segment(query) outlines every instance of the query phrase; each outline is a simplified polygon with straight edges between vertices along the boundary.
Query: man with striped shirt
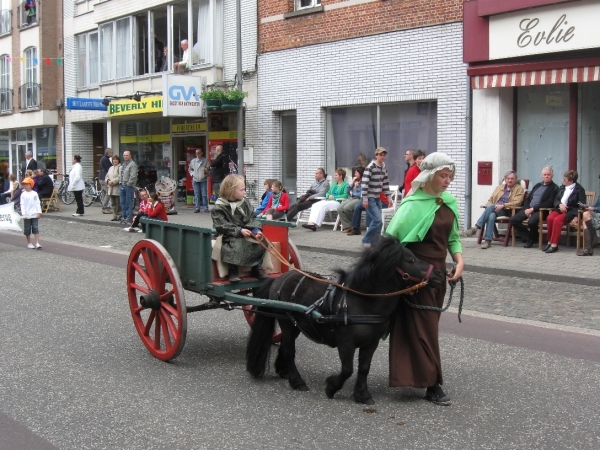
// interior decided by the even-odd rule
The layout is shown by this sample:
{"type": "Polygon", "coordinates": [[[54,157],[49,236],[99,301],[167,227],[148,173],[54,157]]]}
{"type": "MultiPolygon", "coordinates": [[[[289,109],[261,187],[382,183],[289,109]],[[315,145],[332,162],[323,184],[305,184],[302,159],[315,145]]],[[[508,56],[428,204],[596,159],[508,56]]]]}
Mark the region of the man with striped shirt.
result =
{"type": "Polygon", "coordinates": [[[366,211],[368,227],[362,242],[363,247],[368,248],[379,239],[382,225],[382,203],[380,197],[382,191],[388,198],[391,194],[389,187],[388,175],[384,160],[385,161],[387,154],[386,148],[378,147],[375,152],[375,159],[368,164],[363,174],[361,187],[363,207],[366,211]]]}

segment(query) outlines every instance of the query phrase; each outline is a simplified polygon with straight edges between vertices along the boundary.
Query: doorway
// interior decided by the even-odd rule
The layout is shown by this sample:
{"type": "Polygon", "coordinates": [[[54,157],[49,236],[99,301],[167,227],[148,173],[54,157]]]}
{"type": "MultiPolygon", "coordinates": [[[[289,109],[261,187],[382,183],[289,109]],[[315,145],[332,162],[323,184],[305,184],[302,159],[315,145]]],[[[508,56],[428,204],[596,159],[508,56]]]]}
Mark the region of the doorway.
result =
{"type": "Polygon", "coordinates": [[[281,129],[282,167],[282,183],[288,192],[290,204],[296,203],[297,197],[296,188],[297,190],[297,119],[295,110],[290,112],[283,112],[281,115],[281,129]]]}
{"type": "Polygon", "coordinates": [[[206,158],[206,135],[187,135],[172,138],[173,149],[172,150],[174,159],[177,163],[172,165],[172,176],[178,183],[178,190],[177,201],[185,202],[187,206],[193,207],[193,199],[194,195],[191,177],[188,172],[188,168],[191,160],[195,157],[195,150],[198,148],[202,149],[206,158]]]}

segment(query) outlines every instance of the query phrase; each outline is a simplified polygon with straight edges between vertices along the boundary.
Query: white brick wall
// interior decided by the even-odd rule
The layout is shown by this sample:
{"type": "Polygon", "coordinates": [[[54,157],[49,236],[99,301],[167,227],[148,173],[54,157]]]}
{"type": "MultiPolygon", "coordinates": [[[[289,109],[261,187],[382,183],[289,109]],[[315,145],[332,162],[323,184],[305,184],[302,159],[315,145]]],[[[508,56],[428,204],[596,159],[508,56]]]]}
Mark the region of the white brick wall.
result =
{"type": "MultiPolygon", "coordinates": [[[[252,71],[256,70],[257,40],[257,0],[241,0],[242,56],[242,72],[252,71]]],[[[235,0],[224,0],[223,10],[224,24],[223,62],[224,66],[224,80],[233,80],[237,72],[237,50],[236,5],[235,0]]]]}
{"type": "MultiPolygon", "coordinates": [[[[298,193],[306,190],[313,179],[314,169],[325,164],[325,106],[381,102],[386,101],[437,99],[438,150],[449,154],[457,164],[457,175],[450,189],[460,204],[461,216],[464,211],[466,135],[465,121],[466,107],[466,66],[462,61],[462,23],[443,25],[395,32],[262,54],[259,58],[258,107],[258,142],[255,148],[255,166],[258,161],[258,180],[273,177],[281,178],[281,142],[279,116],[274,110],[297,108],[298,193]]],[[[365,154],[370,154],[375,149],[366,149],[365,154]]]]}

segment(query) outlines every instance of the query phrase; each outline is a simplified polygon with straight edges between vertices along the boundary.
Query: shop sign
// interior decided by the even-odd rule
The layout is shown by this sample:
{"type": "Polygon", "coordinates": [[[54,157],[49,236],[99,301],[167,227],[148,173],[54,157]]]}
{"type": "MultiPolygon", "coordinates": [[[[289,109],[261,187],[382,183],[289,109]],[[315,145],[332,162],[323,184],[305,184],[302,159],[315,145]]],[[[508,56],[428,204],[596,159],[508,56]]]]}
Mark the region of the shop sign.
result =
{"type": "Polygon", "coordinates": [[[153,96],[151,97],[143,97],[140,102],[133,100],[112,100],[108,107],[108,116],[118,116],[153,113],[159,112],[163,111],[162,96],[153,96]]]}
{"type": "Polygon", "coordinates": [[[203,117],[203,102],[199,96],[202,91],[202,78],[185,75],[163,74],[163,97],[165,100],[163,111],[163,116],[190,117],[203,117]]]}
{"type": "Polygon", "coordinates": [[[120,143],[126,144],[139,143],[157,143],[170,142],[170,138],[171,138],[170,134],[161,134],[157,135],[148,135],[126,136],[120,136],[120,143]]]}
{"type": "Polygon", "coordinates": [[[79,98],[67,98],[67,109],[72,110],[92,110],[105,111],[107,110],[107,106],[103,104],[103,98],[79,98]]]}
{"type": "Polygon", "coordinates": [[[490,17],[489,22],[489,60],[531,55],[600,47],[600,34],[597,29],[600,15],[600,2],[593,0],[586,0],[578,2],[536,8],[490,17]]]}
{"type": "Polygon", "coordinates": [[[181,124],[173,124],[171,132],[175,133],[182,133],[191,132],[206,131],[206,122],[195,122],[197,123],[181,124]]]}

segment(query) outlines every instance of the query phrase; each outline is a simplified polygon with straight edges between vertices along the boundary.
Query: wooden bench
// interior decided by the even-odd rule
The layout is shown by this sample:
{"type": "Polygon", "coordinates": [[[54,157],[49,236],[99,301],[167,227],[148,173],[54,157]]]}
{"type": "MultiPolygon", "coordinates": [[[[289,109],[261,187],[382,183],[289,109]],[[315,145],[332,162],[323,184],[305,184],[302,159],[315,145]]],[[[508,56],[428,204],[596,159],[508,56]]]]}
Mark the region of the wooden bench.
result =
{"type": "Polygon", "coordinates": [[[46,198],[41,198],[40,200],[43,213],[47,213],[51,207],[53,211],[61,211],[61,207],[56,188],[54,188],[52,193],[50,197],[46,198]]]}

